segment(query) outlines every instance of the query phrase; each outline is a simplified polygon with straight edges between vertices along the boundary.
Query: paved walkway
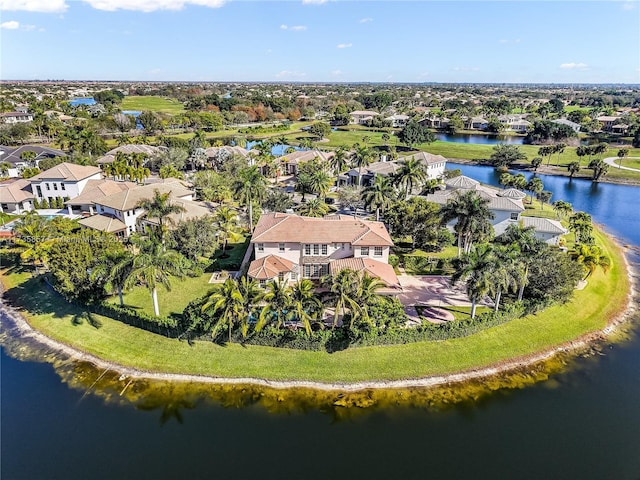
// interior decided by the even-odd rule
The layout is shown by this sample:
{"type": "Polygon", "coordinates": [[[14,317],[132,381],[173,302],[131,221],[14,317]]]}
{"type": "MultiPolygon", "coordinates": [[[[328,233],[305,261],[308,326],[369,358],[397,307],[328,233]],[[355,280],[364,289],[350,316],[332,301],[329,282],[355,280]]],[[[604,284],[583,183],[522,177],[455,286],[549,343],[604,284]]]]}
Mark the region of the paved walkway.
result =
{"type": "MultiPolygon", "coordinates": [[[[613,167],[619,169],[640,172],[640,169],[622,166],[621,166],[615,162],[621,158],[617,157],[609,157],[603,159],[604,162],[613,167]]],[[[624,157],[623,162],[627,159],[640,159],[640,157],[624,157]]]]}

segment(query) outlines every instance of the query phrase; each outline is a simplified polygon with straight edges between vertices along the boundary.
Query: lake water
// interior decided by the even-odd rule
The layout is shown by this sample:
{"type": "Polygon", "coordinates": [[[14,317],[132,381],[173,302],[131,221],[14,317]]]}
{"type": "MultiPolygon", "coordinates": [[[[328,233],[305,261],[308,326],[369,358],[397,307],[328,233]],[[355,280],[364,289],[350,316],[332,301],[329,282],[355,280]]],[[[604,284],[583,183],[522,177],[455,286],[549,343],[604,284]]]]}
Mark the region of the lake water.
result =
{"type": "Polygon", "coordinates": [[[88,97],[84,98],[75,98],[68,102],[72,106],[86,105],[88,106],[93,105],[97,103],[93,97],[88,97]]]}
{"type": "Polygon", "coordinates": [[[436,139],[440,141],[458,143],[485,144],[493,145],[498,144],[512,144],[519,145],[523,144],[524,137],[520,136],[502,135],[478,134],[469,134],[457,133],[453,134],[443,133],[435,133],[436,139]]]}
{"type": "MultiPolygon", "coordinates": [[[[278,157],[285,155],[288,148],[292,148],[296,151],[304,150],[297,146],[286,145],[278,144],[272,146],[271,150],[271,154],[278,157]]],[[[255,141],[247,141],[245,149],[250,150],[256,145],[261,142],[255,141]]]]}
{"type": "MultiPolygon", "coordinates": [[[[625,343],[605,346],[600,355],[578,360],[574,369],[522,390],[501,390],[475,401],[434,410],[426,405],[365,410],[330,407],[319,409],[303,405],[285,413],[270,413],[249,396],[242,402],[211,402],[200,396],[149,398],[137,404],[115,404],[66,386],[49,364],[17,361],[2,353],[1,389],[2,479],[173,479],[177,478],[282,479],[524,479],[639,480],[640,474],[640,341],[637,337],[625,343]]],[[[542,177],[546,189],[553,191],[555,199],[563,199],[588,212],[628,242],[640,246],[639,212],[640,188],[578,181],[559,177],[542,177]]],[[[462,165],[463,172],[486,183],[498,184],[493,168],[462,165]]]]}
{"type": "Polygon", "coordinates": [[[144,129],[144,128],[138,117],[140,116],[142,112],[141,111],[127,110],[122,110],[121,113],[125,115],[129,115],[134,117],[136,121],[136,129],[140,129],[138,130],[144,129]]]}

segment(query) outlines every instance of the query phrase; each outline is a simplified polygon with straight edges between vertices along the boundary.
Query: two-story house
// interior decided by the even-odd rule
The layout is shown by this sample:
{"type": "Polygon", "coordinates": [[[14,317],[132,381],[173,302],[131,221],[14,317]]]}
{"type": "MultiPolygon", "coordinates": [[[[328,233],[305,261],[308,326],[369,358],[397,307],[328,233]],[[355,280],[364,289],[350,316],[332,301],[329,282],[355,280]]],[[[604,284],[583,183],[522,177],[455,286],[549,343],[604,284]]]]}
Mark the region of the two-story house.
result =
{"type": "Polygon", "coordinates": [[[379,113],[374,111],[367,111],[365,110],[361,111],[358,110],[350,112],[351,119],[350,123],[355,124],[364,125],[375,117],[379,115],[379,113]]]}
{"type": "Polygon", "coordinates": [[[29,179],[34,196],[39,200],[45,199],[48,201],[58,198],[66,198],[73,199],[82,193],[85,187],[90,180],[100,180],[102,176],[100,168],[91,166],[84,166],[65,162],[49,169],[34,176],[29,179]]]}
{"type": "Polygon", "coordinates": [[[346,268],[361,272],[366,272],[371,276],[378,278],[385,284],[385,293],[391,294],[400,292],[401,288],[392,266],[388,264],[389,251],[393,243],[385,227],[381,222],[367,221],[343,215],[330,216],[323,218],[304,217],[291,214],[271,213],[262,215],[254,231],[251,241],[255,256],[248,269],[248,276],[259,281],[263,286],[269,281],[277,280],[295,282],[301,278],[318,279],[346,268]]]}
{"type": "Polygon", "coordinates": [[[425,166],[427,173],[427,179],[429,180],[441,178],[445,171],[447,159],[441,155],[437,155],[422,151],[408,156],[400,157],[398,161],[400,162],[405,161],[411,158],[418,160],[425,166]]]}
{"type": "Polygon", "coordinates": [[[157,190],[160,194],[169,194],[172,203],[177,204],[184,208],[184,212],[174,214],[171,219],[174,223],[191,218],[200,217],[210,213],[210,210],[203,205],[192,201],[193,191],[186,188],[179,182],[140,186],[135,188],[127,189],[94,200],[95,208],[97,214],[80,220],[79,224],[85,227],[103,231],[108,231],[127,237],[147,224],[155,224],[154,219],[147,219],[143,222],[138,220],[146,213],[144,209],[137,207],[141,201],[151,199],[157,190]]]}

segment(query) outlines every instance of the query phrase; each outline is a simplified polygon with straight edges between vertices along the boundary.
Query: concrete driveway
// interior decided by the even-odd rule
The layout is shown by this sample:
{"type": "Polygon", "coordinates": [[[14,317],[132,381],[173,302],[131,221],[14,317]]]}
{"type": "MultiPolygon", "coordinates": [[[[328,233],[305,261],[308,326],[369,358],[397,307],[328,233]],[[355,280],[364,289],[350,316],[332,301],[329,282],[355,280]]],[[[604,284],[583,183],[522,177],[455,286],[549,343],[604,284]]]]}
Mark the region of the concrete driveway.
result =
{"type": "MultiPolygon", "coordinates": [[[[398,278],[403,290],[398,296],[399,301],[406,306],[424,305],[433,306],[471,306],[471,303],[466,294],[464,283],[460,283],[454,287],[450,287],[449,277],[441,276],[422,276],[400,275],[398,278]]],[[[478,302],[478,305],[492,305],[490,299],[486,298],[483,302],[478,302]]]]}

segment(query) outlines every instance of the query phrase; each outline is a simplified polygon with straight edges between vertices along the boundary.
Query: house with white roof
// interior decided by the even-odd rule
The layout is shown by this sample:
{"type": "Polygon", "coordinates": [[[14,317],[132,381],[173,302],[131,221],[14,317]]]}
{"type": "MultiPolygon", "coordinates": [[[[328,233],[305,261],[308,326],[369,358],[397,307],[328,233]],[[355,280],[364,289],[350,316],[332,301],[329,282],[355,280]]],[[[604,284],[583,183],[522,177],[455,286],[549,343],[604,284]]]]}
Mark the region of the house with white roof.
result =
{"type": "Polygon", "coordinates": [[[383,293],[391,294],[400,293],[401,287],[392,266],[388,264],[389,250],[394,245],[383,223],[356,219],[350,216],[338,215],[321,218],[304,217],[292,214],[276,213],[263,214],[254,231],[251,242],[255,257],[248,268],[248,276],[258,281],[264,286],[267,282],[276,280],[294,282],[304,278],[316,280],[346,268],[368,274],[381,280],[385,285],[383,293]]]}
{"type": "Polygon", "coordinates": [[[381,114],[377,113],[379,112],[365,110],[361,111],[357,110],[357,111],[350,112],[351,119],[351,123],[354,124],[364,125],[375,117],[381,114]]]}
{"type": "Polygon", "coordinates": [[[410,117],[408,115],[400,114],[394,114],[390,116],[385,118],[385,120],[391,122],[391,126],[395,128],[401,128],[405,126],[408,121],[410,117]]]}
{"type": "Polygon", "coordinates": [[[581,125],[564,118],[559,118],[561,119],[552,120],[552,123],[569,126],[575,133],[579,133],[581,128],[581,125]]]}
{"type": "Polygon", "coordinates": [[[92,166],[85,166],[64,162],[32,177],[29,180],[33,194],[39,200],[45,199],[48,201],[58,198],[66,198],[73,199],[82,193],[85,187],[90,180],[101,180],[102,176],[100,168],[92,166]]]}
{"type": "Polygon", "coordinates": [[[422,151],[411,155],[400,157],[398,161],[405,161],[411,158],[419,160],[426,168],[427,172],[427,179],[430,180],[440,178],[444,173],[446,166],[447,159],[441,155],[436,155],[422,151]]]}

